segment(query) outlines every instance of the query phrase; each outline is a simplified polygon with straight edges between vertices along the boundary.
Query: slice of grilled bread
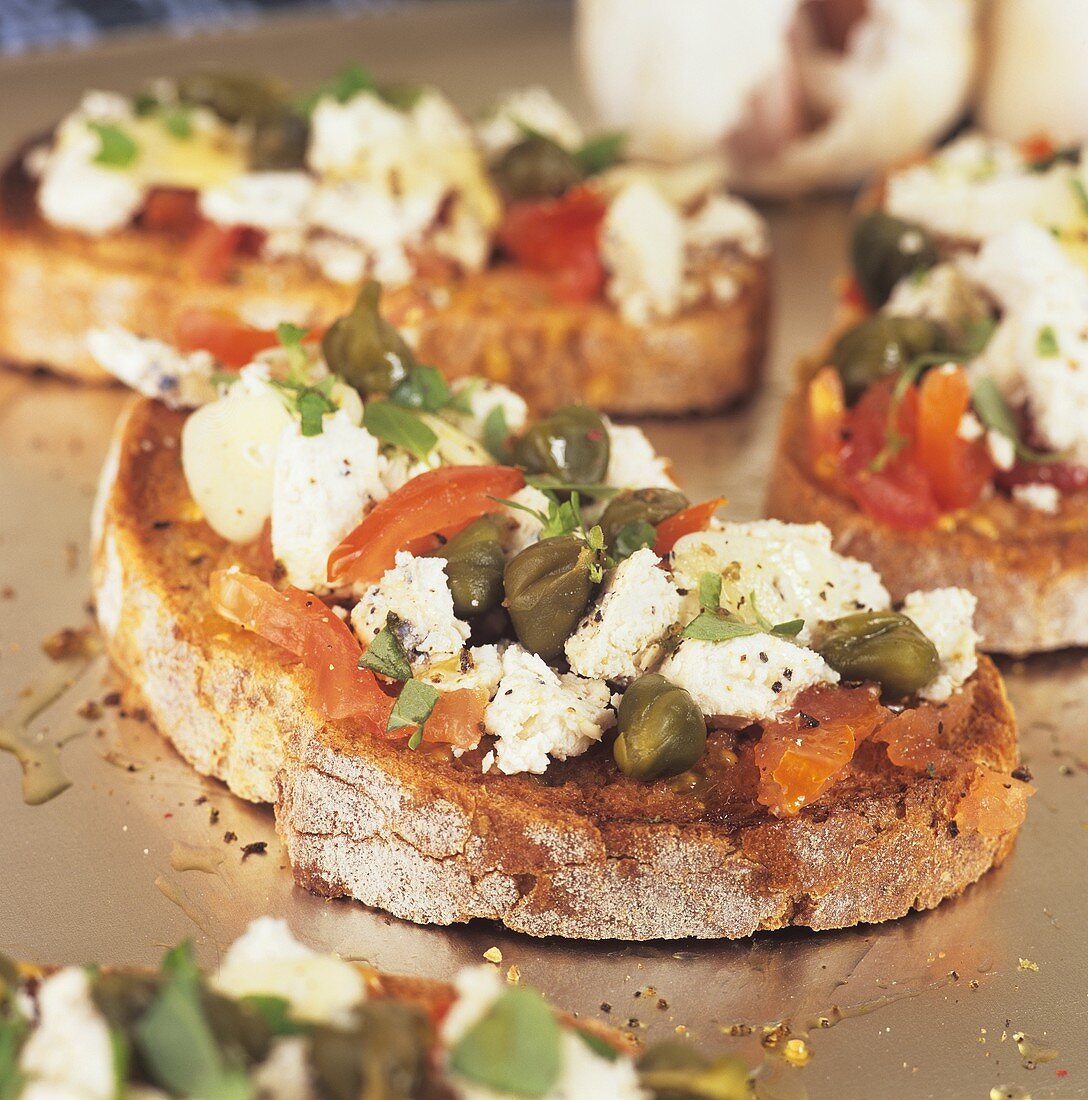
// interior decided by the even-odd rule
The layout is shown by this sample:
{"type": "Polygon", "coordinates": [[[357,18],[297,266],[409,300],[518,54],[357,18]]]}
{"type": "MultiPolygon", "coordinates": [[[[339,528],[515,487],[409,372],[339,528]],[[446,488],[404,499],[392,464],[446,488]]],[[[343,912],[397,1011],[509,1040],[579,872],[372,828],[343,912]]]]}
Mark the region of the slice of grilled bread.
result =
{"type": "Polygon", "coordinates": [[[792,522],[822,522],[831,529],[837,551],[872,563],[896,601],[912,591],[958,585],[973,592],[978,600],[974,623],[982,638],[982,648],[992,652],[1020,655],[1088,644],[1088,492],[1063,494],[1059,514],[1044,514],[999,494],[945,517],[934,527],[916,532],[897,529],[867,516],[850,500],[832,491],[814,475],[806,452],[805,385],[827,357],[818,355],[799,365],[796,389],[786,406],[781,423],[774,466],[767,490],[766,515],[792,522]]]}
{"type": "MultiPolygon", "coordinates": [[[[449,376],[484,375],[517,389],[537,413],[580,401],[619,415],[707,413],[735,403],[755,386],[764,357],[769,317],[769,262],[712,260],[706,273],[736,281],[739,293],[728,303],[696,305],[671,319],[640,326],[629,324],[603,299],[571,305],[554,301],[540,275],[500,262],[485,271],[447,281],[422,279],[385,293],[382,312],[398,326],[417,333],[420,359],[441,364],[449,376]]],[[[181,242],[169,234],[131,229],[96,241],[49,225],[37,213],[33,184],[16,158],[0,178],[0,359],[24,368],[43,367],[82,381],[105,381],[108,377],[86,349],[86,333],[110,323],[173,343],[180,318],[192,309],[223,310],[235,316],[289,317],[313,326],[326,324],[349,309],[357,288],[328,281],[301,260],[240,258],[227,281],[208,282],[187,271],[180,258],[181,242]]]]}
{"type": "MultiPolygon", "coordinates": [[[[865,742],[833,789],[794,818],[776,819],[755,802],[754,738],[717,731],[709,739],[710,780],[689,790],[667,780],[645,785],[619,774],[605,746],[551,767],[546,776],[482,774],[477,750],[456,761],[435,745],[408,752],[403,743],[371,737],[350,721],[329,724],[309,705],[306,673],[284,661],[284,652],[216,616],[206,595],[208,574],[251,553],[225,544],[197,517],[180,468],[178,449],[183,415],[140,399],[121,422],[101,486],[95,521],[95,584],[98,615],[112,658],[143,698],[157,726],[200,772],[220,778],[242,798],[271,802],[299,884],[330,896],[346,895],[413,921],[446,924],[485,916],[530,934],[594,938],[737,937],[793,924],[823,929],[894,918],[957,894],[1009,853],[1016,829],[989,835],[951,825],[968,781],[908,773],[892,767],[882,746],[865,742]]],[[[969,705],[948,711],[946,745],[960,760],[1008,771],[1018,763],[1015,724],[999,675],[985,658],[966,687],[969,705]]]]}

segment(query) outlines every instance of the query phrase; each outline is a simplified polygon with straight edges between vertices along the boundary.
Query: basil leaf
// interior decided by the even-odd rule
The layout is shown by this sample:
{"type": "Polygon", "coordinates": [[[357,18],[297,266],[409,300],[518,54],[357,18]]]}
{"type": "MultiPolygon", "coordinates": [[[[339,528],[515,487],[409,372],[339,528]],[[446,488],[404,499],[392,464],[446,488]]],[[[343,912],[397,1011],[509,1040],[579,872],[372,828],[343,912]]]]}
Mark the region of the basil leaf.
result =
{"type": "Polygon", "coordinates": [[[410,662],[401,643],[394,630],[398,618],[390,611],[385,624],[369,645],[358,661],[358,667],[368,669],[387,678],[402,682],[412,679],[412,670],[410,662]]]}
{"type": "Polygon", "coordinates": [[[394,705],[387,723],[387,733],[410,726],[417,726],[416,730],[409,741],[409,748],[416,749],[422,738],[423,728],[439,698],[439,692],[433,686],[414,679],[409,679],[404,685],[394,705]]]}
{"type": "Polygon", "coordinates": [[[134,1033],[142,1064],[152,1084],[165,1088],[173,1095],[189,1097],[195,1100],[251,1100],[254,1093],[243,1068],[227,1063],[206,1015],[202,995],[200,974],[192,957],[191,943],[187,941],[167,954],[163,964],[164,982],[147,1011],[135,1026],[134,1033]]]}
{"type": "Polygon", "coordinates": [[[450,396],[448,384],[442,374],[432,366],[418,365],[411,368],[407,374],[390,392],[389,400],[406,408],[421,409],[431,412],[437,412],[448,404],[450,396]]]}
{"type": "Polygon", "coordinates": [[[274,1036],[285,1036],[305,1033],[308,1029],[306,1025],[292,1018],[292,1007],[290,1001],[282,997],[268,994],[250,994],[239,999],[239,1003],[253,1008],[274,1036]]]}
{"type": "Polygon", "coordinates": [[[614,549],[616,560],[626,559],[642,548],[652,548],[657,538],[656,528],[646,520],[636,520],[625,524],[616,534],[614,542],[614,549]]]}
{"type": "Polygon", "coordinates": [[[756,635],[764,632],[759,626],[728,618],[721,614],[704,610],[684,628],[681,634],[681,638],[714,642],[730,640],[739,637],[756,635]]]}
{"type": "Polygon", "coordinates": [[[545,1097],[557,1083],[561,1070],[561,1037],[559,1025],[551,1011],[539,994],[526,986],[506,989],[478,1022],[470,1029],[450,1051],[450,1066],[457,1075],[499,1092],[526,1098],[545,1097]]]}
{"type": "Polygon", "coordinates": [[[116,125],[97,121],[92,121],[87,124],[89,129],[99,137],[100,147],[93,159],[94,163],[115,168],[128,168],[137,160],[138,147],[132,138],[116,125]]]}
{"type": "Polygon", "coordinates": [[[967,359],[971,359],[978,355],[985,348],[993,334],[997,323],[995,317],[987,316],[971,319],[962,326],[959,342],[959,351],[967,359]]]}
{"type": "Polygon", "coordinates": [[[622,158],[627,135],[621,132],[601,134],[587,141],[572,154],[586,176],[596,175],[616,165],[622,158]]]}
{"type": "Polygon", "coordinates": [[[610,1044],[601,1037],[595,1033],[574,1028],[573,1033],[584,1042],[586,1046],[598,1056],[612,1064],[619,1059],[619,1052],[610,1044]]]}
{"type": "Polygon", "coordinates": [[[700,604],[703,609],[710,611],[717,611],[721,604],[722,577],[721,573],[705,572],[699,578],[698,587],[700,604]]]}
{"type": "Polygon", "coordinates": [[[549,498],[548,513],[540,534],[541,539],[566,535],[573,533],[581,527],[581,518],[578,505],[578,498],[576,492],[569,500],[561,502],[549,498]]]}
{"type": "Polygon", "coordinates": [[[366,404],[364,410],[364,427],[373,435],[385,442],[402,448],[422,460],[426,460],[437,443],[437,435],[413,413],[388,401],[371,401],[366,404]]]}
{"type": "Polygon", "coordinates": [[[323,430],[323,418],[326,413],[336,412],[336,406],[331,400],[315,388],[307,388],[298,394],[297,405],[301,421],[301,432],[303,436],[309,437],[320,435],[323,430]]]}
{"type": "Polygon", "coordinates": [[[975,412],[986,428],[997,432],[1009,438],[1013,443],[1018,457],[1028,462],[1045,462],[1059,460],[1061,456],[1037,451],[1023,444],[1019,435],[1019,426],[1015,417],[995,383],[989,378],[982,378],[976,383],[972,395],[972,404],[975,412]]]}
{"type": "Polygon", "coordinates": [[[805,623],[805,619],[795,619],[774,625],[771,629],[771,633],[778,636],[789,637],[794,637],[798,635],[804,627],[805,623]]]}
{"type": "Polygon", "coordinates": [[[455,392],[452,392],[447,404],[447,408],[462,415],[471,417],[473,413],[471,399],[473,394],[481,384],[481,379],[473,378],[455,392]]]}
{"type": "Polygon", "coordinates": [[[494,406],[488,411],[482,426],[482,441],[488,452],[500,462],[504,463],[510,461],[510,454],[507,443],[510,433],[503,404],[499,403],[494,406]]]}
{"type": "Polygon", "coordinates": [[[1060,352],[1057,336],[1053,327],[1048,324],[1039,329],[1036,342],[1036,353],[1041,357],[1049,358],[1058,356],[1060,352]]]}
{"type": "Polygon", "coordinates": [[[164,113],[162,119],[163,124],[168,133],[177,140],[187,140],[193,136],[193,126],[190,116],[186,112],[179,110],[172,110],[164,113]]]}

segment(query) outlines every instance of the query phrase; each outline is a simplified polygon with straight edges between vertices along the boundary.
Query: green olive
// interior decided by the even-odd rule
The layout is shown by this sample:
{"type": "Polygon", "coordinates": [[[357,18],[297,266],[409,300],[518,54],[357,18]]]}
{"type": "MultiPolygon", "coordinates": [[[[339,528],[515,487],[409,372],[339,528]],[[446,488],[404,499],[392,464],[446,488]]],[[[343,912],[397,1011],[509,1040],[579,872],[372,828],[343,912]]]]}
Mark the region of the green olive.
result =
{"type": "Polygon", "coordinates": [[[178,98],[183,104],[206,107],[231,125],[282,112],[289,100],[289,91],[286,85],[271,78],[254,74],[221,72],[192,72],[179,77],[176,82],[178,98]]]}
{"type": "Polygon", "coordinates": [[[588,607],[594,588],[593,569],[598,557],[584,541],[574,536],[559,536],[542,540],[527,547],[509,561],[504,572],[505,604],[518,639],[524,647],[547,661],[555,661],[562,655],[565,642],[574,630],[588,607]]]}
{"type": "Polygon", "coordinates": [[[551,139],[541,136],[529,136],[507,150],[493,167],[495,180],[500,189],[513,200],[560,196],[581,180],[583,174],[577,161],[567,150],[551,139]]]}
{"type": "Polygon", "coordinates": [[[427,1018],[418,1008],[390,1001],[373,1001],[357,1008],[355,1025],[350,1030],[319,1026],[310,1032],[309,1061],[317,1093],[332,1100],[411,1100],[428,1094],[428,1066],[432,1038],[427,1018]]]}
{"type": "Polygon", "coordinates": [[[749,1069],[742,1058],[727,1055],[712,1061],[700,1053],[689,1043],[667,1041],[651,1048],[639,1058],[637,1065],[640,1085],[656,1100],[751,1100],[752,1094],[749,1069]]]}
{"type": "Polygon", "coordinates": [[[631,525],[645,523],[654,526],[689,506],[689,499],[678,491],[661,488],[648,488],[621,492],[610,501],[599,521],[609,551],[616,552],[617,541],[625,528],[631,529],[631,525]]]}
{"type": "Polygon", "coordinates": [[[880,210],[860,218],[854,226],[851,245],[852,266],[860,290],[871,307],[878,308],[886,302],[897,282],[907,276],[933,267],[939,260],[937,248],[930,234],[921,226],[892,216],[880,210]]]}
{"type": "Polygon", "coordinates": [[[911,619],[901,614],[889,611],[855,613],[823,625],[814,633],[813,646],[831,666],[847,680],[879,683],[886,696],[897,700],[912,695],[932,680],[938,673],[940,663],[936,647],[911,619]]]}
{"type": "Polygon", "coordinates": [[[322,350],[329,368],[366,396],[377,393],[388,393],[407,376],[416,363],[413,353],[394,326],[384,319],[379,312],[381,285],[372,279],[364,284],[351,311],[333,323],[323,338],[322,350]]]}
{"type": "Polygon", "coordinates": [[[607,472],[610,454],[608,431],[599,413],[586,406],[575,405],[562,408],[534,424],[515,444],[514,459],[529,472],[549,475],[564,483],[595,484],[603,481],[607,472]]]}
{"type": "Polygon", "coordinates": [[[252,141],[250,151],[250,167],[254,170],[284,171],[304,168],[309,137],[309,122],[304,116],[288,109],[263,114],[254,119],[252,141]]]}
{"type": "Polygon", "coordinates": [[[498,525],[489,517],[485,516],[466,527],[432,554],[446,560],[446,572],[456,614],[463,619],[483,615],[500,605],[504,594],[503,579],[505,563],[498,525]]]}
{"type": "Polygon", "coordinates": [[[677,775],[691,768],[702,756],[705,750],[707,732],[704,716],[688,692],[659,675],[651,673],[638,678],[625,690],[617,715],[618,734],[613,747],[614,759],[623,773],[642,781],[677,775]]]}
{"type": "Polygon", "coordinates": [[[919,355],[940,350],[944,336],[938,326],[924,319],[876,315],[864,320],[843,334],[832,348],[830,358],[843,380],[845,394],[848,402],[854,403],[869,385],[885,376],[900,371],[919,355]]]}

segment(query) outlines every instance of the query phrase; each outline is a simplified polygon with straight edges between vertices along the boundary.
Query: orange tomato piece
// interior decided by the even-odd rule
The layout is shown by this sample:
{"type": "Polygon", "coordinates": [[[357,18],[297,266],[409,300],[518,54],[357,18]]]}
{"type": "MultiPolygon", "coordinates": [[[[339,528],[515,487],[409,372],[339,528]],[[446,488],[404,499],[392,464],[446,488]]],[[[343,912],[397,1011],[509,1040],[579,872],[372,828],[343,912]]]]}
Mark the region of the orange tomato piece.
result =
{"type": "MultiPolygon", "coordinates": [[[[195,308],[184,312],[178,320],[175,331],[175,343],[182,351],[207,350],[226,368],[238,368],[251,362],[258,353],[276,345],[278,341],[276,331],[259,329],[248,325],[226,310],[195,308]]],[[[307,343],[320,341],[326,326],[318,326],[309,330],[303,341],[307,343]]]]}
{"type": "Polygon", "coordinates": [[[1030,784],[1017,779],[1008,774],[978,764],[975,769],[968,790],[957,806],[955,820],[961,831],[972,831],[989,838],[1000,837],[1021,825],[1026,816],[1028,798],[1035,793],[1035,788],[1030,784]]]}
{"type": "Polygon", "coordinates": [[[447,690],[441,693],[430,716],[424,726],[423,741],[445,743],[460,749],[471,749],[477,746],[484,732],[484,713],[490,697],[485,688],[447,690]]]}
{"type": "Polygon", "coordinates": [[[202,219],[199,213],[197,192],[193,189],[159,187],[151,190],[140,216],[140,226],[148,230],[187,234],[193,232],[202,219]]]}
{"type": "Polygon", "coordinates": [[[834,481],[839,472],[839,459],[843,444],[846,413],[844,390],[841,375],[833,366],[825,366],[810,381],[807,393],[807,447],[812,470],[820,480],[834,481]]]}
{"type": "Polygon", "coordinates": [[[437,532],[457,531],[497,507],[496,498],[508,498],[525,484],[522,472],[509,466],[449,466],[426,472],[414,478],[372,509],[331,553],[328,562],[328,580],[335,585],[375,581],[394,564],[395,553],[437,532]]]}
{"type": "Polygon", "coordinates": [[[687,534],[705,530],[711,518],[716,511],[727,503],[726,497],[718,497],[689,507],[667,518],[657,525],[656,538],[653,549],[658,556],[663,557],[671,552],[677,541],[687,534]]]}
{"type": "Polygon", "coordinates": [[[347,625],[316,596],[291,586],[281,593],[271,585],[249,574],[228,570],[212,572],[209,583],[212,605],[219,614],[293,654],[314,674],[316,706],[330,719],[353,717],[366,721],[377,731],[384,733],[394,700],[384,692],[373,672],[356,667],[362,649],[347,625]]]}

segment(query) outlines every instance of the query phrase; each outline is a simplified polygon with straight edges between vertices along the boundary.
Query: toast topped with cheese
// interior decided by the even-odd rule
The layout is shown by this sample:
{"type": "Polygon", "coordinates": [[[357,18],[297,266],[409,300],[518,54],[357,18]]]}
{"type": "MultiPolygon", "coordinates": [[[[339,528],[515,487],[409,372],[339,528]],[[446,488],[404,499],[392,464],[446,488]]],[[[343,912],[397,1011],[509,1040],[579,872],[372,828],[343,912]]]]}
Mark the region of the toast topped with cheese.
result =
{"type": "Polygon", "coordinates": [[[876,564],[894,597],[924,586],[964,585],[978,596],[978,627],[986,649],[1018,655],[1088,643],[1088,363],[1087,177],[1078,151],[1057,150],[1036,141],[1023,149],[968,134],[925,161],[891,173],[857,220],[853,241],[854,276],[846,288],[843,316],[826,346],[801,368],[798,389],[786,412],[768,498],[769,513],[785,520],[826,522],[838,548],[876,564]]]}
{"type": "Polygon", "coordinates": [[[619,136],[587,138],[571,116],[541,88],[511,94],[474,127],[436,88],[382,87],[355,65],[302,101],[274,80],[202,73],[157,82],[135,97],[91,91],[46,141],[33,144],[10,163],[0,190],[0,352],[11,362],[89,378],[104,377],[84,345],[87,331],[109,321],[190,350],[207,349],[228,366],[239,367],[274,340],[274,325],[285,320],[320,329],[348,308],[364,278],[379,278],[388,288],[387,307],[426,361],[439,362],[449,375],[480,374],[513,385],[541,412],[579,399],[622,413],[676,413],[717,409],[749,392],[762,358],[767,328],[768,241],[764,223],[750,207],[722,191],[720,177],[702,165],[665,170],[623,162],[619,136]]]}
{"type": "Polygon", "coordinates": [[[871,566],[834,553],[825,527],[719,521],[720,499],[689,501],[639,428],[618,426],[585,405],[531,420],[516,394],[480,379],[447,386],[438,372],[406,358],[370,287],[318,347],[290,325],[280,330],[283,345],[226,379],[200,357],[178,357],[174,374],[131,375],[125,365],[133,337],[113,332],[101,361],[161,399],[136,402],[121,426],[102,483],[95,533],[97,614],[114,660],[144,697],[152,717],[193,765],[247,797],[272,802],[298,881],[323,893],[352,896],[413,920],[443,924],[486,915],[533,934],[596,937],[738,936],[795,923],[820,929],[891,918],[956,893],[1009,851],[1031,790],[1017,770],[1016,728],[996,669],[976,655],[972,595],[959,589],[913,593],[896,605],[871,566]]]}
{"type": "Polygon", "coordinates": [[[692,1044],[665,1043],[642,1051],[619,1032],[558,1013],[533,988],[504,980],[496,966],[464,968],[450,984],[381,974],[371,967],[310,949],[292,936],[285,922],[263,916],[226,950],[216,971],[202,975],[187,943],[169,951],[157,971],[88,967],[43,968],[0,960],[0,1088],[9,1100],[41,1100],[46,1097],[235,1097],[239,1100],[469,1100],[473,1097],[575,1100],[595,1095],[618,1100],[664,1100],[689,1087],[723,1100],[746,1100],[753,1095],[746,1066],[736,1058],[705,1059],[692,1044]]]}

